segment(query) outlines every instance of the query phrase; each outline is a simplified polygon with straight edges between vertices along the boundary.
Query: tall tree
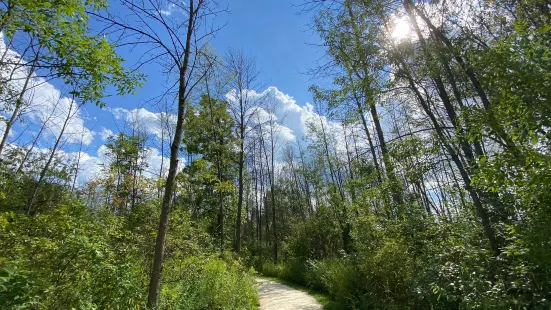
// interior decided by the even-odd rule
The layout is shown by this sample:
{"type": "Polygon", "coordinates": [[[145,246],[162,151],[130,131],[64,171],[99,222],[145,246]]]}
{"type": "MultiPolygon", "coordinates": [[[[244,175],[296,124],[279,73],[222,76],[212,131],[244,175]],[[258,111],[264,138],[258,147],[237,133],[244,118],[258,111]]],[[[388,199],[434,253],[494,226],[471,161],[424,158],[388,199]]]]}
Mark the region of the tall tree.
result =
{"type": "Polygon", "coordinates": [[[217,220],[216,229],[220,244],[220,250],[224,251],[225,236],[224,227],[226,202],[233,192],[233,176],[237,145],[237,140],[234,134],[234,122],[228,111],[228,103],[203,95],[198,105],[188,110],[184,129],[185,133],[184,140],[186,151],[193,154],[201,155],[200,161],[206,162],[206,169],[196,170],[211,176],[204,180],[206,181],[202,190],[211,191],[205,193],[206,204],[217,205],[217,220]]]}
{"type": "Polygon", "coordinates": [[[2,77],[0,88],[10,92],[2,92],[3,109],[12,112],[0,141],[0,155],[5,147],[12,126],[21,116],[23,111],[31,102],[29,91],[38,83],[34,80],[39,77],[46,79],[57,78],[69,86],[69,90],[76,100],[85,103],[93,102],[101,106],[106,87],[109,83],[121,94],[131,93],[139,81],[139,76],[122,67],[123,59],[115,53],[113,47],[105,38],[94,34],[89,25],[90,15],[104,10],[107,5],[104,1],[88,1],[74,0],[52,5],[48,2],[37,3],[25,0],[5,1],[0,6],[0,29],[3,35],[0,63],[2,70],[8,73],[2,77]],[[21,85],[21,74],[26,75],[21,85]]]}
{"type": "Polygon", "coordinates": [[[263,103],[263,96],[255,93],[259,86],[259,72],[256,66],[254,58],[246,55],[241,51],[235,50],[229,50],[226,56],[225,63],[226,71],[229,81],[230,110],[234,119],[237,136],[239,140],[238,169],[238,195],[236,225],[234,248],[235,252],[240,252],[242,240],[242,213],[244,199],[246,148],[245,144],[249,135],[253,122],[257,112],[263,103]]]}
{"type": "Polygon", "coordinates": [[[127,14],[123,17],[119,16],[95,14],[96,19],[106,24],[106,31],[111,33],[115,31],[127,40],[120,45],[144,45],[148,46],[146,54],[139,66],[149,63],[156,62],[165,65],[169,76],[176,76],[176,80],[168,90],[166,94],[174,94],[177,107],[177,113],[174,132],[170,148],[170,155],[168,172],[165,183],[155,249],[155,253],[150,281],[147,306],[154,309],[157,305],[161,281],[161,277],[170,210],[178,167],[180,146],[182,142],[185,113],[191,94],[204,77],[210,66],[207,62],[201,61],[202,56],[206,56],[204,48],[210,38],[218,29],[213,27],[208,27],[209,17],[217,14],[215,7],[216,3],[205,0],[190,0],[186,2],[147,0],[121,0],[120,4],[125,8],[127,14]],[[172,10],[170,15],[165,13],[167,9],[172,10]]]}

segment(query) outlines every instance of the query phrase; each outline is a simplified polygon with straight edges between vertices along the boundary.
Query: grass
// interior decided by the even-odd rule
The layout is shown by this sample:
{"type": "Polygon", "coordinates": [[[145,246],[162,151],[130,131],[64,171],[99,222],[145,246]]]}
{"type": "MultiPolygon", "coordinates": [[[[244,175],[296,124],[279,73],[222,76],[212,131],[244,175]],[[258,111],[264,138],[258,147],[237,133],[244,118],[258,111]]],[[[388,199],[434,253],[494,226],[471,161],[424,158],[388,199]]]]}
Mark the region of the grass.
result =
{"type": "Polygon", "coordinates": [[[278,278],[263,276],[262,274],[261,278],[273,281],[293,288],[304,292],[312,296],[322,305],[325,310],[344,310],[345,308],[334,301],[326,294],[319,292],[298,284],[285,280],[278,278]]]}

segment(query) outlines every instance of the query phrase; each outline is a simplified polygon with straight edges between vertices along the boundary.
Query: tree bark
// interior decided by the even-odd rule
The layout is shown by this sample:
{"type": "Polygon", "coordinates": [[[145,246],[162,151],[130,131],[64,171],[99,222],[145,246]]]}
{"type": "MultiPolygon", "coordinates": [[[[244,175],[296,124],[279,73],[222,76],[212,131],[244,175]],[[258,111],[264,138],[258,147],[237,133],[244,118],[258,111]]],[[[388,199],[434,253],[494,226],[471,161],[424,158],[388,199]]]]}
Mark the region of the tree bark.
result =
{"type": "Polygon", "coordinates": [[[194,9],[194,0],[189,0],[189,17],[187,27],[187,31],[183,62],[179,74],[178,107],[176,126],[175,132],[171,146],[170,151],[169,169],[164,191],[162,203],[160,219],[157,233],[153,266],[149,287],[147,307],[151,309],[156,309],[161,281],[161,275],[164,258],[166,234],[168,226],[171,203],[171,199],[178,167],[178,161],[179,149],[182,139],[183,127],[187,94],[187,82],[186,77],[188,69],[193,28],[198,8],[194,9]]]}
{"type": "Polygon", "coordinates": [[[239,172],[238,179],[238,201],[236,222],[235,241],[234,248],[235,252],[240,252],[241,248],[241,237],[242,207],[243,203],[244,183],[243,184],[244,178],[244,133],[245,129],[243,124],[240,129],[240,140],[239,159],[238,168],[239,172]]]}

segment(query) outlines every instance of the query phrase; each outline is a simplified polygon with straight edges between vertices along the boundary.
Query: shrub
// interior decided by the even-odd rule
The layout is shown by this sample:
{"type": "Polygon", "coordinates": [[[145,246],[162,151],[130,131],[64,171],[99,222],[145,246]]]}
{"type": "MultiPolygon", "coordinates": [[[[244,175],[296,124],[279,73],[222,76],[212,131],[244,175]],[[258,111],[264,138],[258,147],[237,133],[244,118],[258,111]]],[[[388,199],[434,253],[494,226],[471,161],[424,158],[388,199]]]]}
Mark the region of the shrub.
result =
{"type": "Polygon", "coordinates": [[[58,206],[54,211],[29,217],[12,213],[2,213],[0,222],[4,223],[0,228],[0,243],[4,245],[0,250],[0,268],[3,268],[0,292],[4,304],[2,309],[17,309],[21,308],[40,309],[126,309],[139,307],[144,299],[143,279],[140,271],[133,262],[136,258],[132,247],[124,243],[113,244],[115,239],[120,238],[118,220],[111,218],[97,219],[80,204],[58,206]]]}
{"type": "Polygon", "coordinates": [[[256,290],[253,283],[253,276],[248,272],[242,269],[237,262],[226,262],[220,258],[208,257],[190,257],[182,261],[167,272],[169,278],[165,280],[165,284],[162,291],[160,309],[166,310],[171,309],[201,310],[214,309],[257,309],[257,299],[256,290]]]}
{"type": "MultiPolygon", "coordinates": [[[[143,217],[136,216],[135,220],[145,219],[137,225],[128,225],[127,219],[104,212],[93,212],[77,202],[68,202],[49,211],[31,216],[11,211],[0,213],[0,303],[1,310],[29,309],[142,309],[145,305],[152,245],[150,223],[143,217]],[[129,227],[140,228],[131,231],[129,227]]],[[[174,211],[167,246],[163,276],[163,287],[160,304],[161,309],[255,309],[257,302],[252,273],[247,271],[228,252],[221,258],[200,253],[203,234],[190,226],[184,211],[174,211]]],[[[139,212],[147,214],[145,209],[139,212]]]]}
{"type": "Polygon", "coordinates": [[[265,261],[262,265],[261,270],[262,274],[268,277],[273,277],[280,278],[283,273],[283,266],[281,265],[277,265],[270,261],[265,261]]]}
{"type": "Polygon", "coordinates": [[[356,273],[353,268],[347,261],[342,259],[333,258],[316,261],[309,261],[306,274],[306,283],[309,287],[326,292],[334,298],[338,302],[344,304],[349,304],[352,297],[350,294],[352,293],[354,284],[357,280],[356,273]]]}
{"type": "Polygon", "coordinates": [[[306,268],[306,263],[299,259],[292,259],[280,263],[280,272],[279,277],[288,281],[300,284],[305,284],[306,268]]]}

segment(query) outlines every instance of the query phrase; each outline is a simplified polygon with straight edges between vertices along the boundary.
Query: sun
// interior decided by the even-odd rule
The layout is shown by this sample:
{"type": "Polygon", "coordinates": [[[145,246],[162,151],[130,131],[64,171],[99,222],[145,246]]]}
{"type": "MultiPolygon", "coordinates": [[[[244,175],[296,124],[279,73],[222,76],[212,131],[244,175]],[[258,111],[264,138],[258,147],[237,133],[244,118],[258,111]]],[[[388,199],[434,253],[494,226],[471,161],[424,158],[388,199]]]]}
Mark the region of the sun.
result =
{"type": "Polygon", "coordinates": [[[392,38],[397,41],[400,41],[409,37],[410,37],[411,33],[411,28],[409,23],[405,17],[401,18],[399,18],[394,20],[392,24],[391,35],[392,38]]]}

